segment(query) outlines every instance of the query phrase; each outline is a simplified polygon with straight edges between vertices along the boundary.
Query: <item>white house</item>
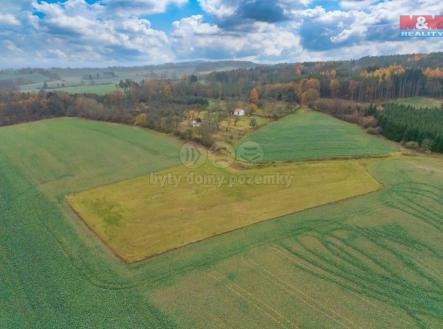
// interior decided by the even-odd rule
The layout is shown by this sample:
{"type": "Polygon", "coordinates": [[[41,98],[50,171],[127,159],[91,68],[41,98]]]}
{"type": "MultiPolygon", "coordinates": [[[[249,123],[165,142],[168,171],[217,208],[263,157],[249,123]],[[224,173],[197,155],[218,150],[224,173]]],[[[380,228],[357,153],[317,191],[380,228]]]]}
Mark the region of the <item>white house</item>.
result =
{"type": "Polygon", "coordinates": [[[195,118],[197,119],[192,120],[192,125],[195,129],[195,127],[200,127],[202,122],[203,121],[199,118],[195,118]]]}
{"type": "Polygon", "coordinates": [[[236,116],[240,117],[245,115],[245,110],[240,108],[238,108],[234,110],[234,116],[236,116]]]}

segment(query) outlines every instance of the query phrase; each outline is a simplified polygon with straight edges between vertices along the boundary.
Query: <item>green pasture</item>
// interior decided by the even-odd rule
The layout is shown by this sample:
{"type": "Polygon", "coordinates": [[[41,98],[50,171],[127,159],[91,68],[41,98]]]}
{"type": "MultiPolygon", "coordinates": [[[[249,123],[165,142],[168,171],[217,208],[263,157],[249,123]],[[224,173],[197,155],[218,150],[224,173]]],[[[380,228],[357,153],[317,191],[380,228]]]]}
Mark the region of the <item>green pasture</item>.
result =
{"type": "Polygon", "coordinates": [[[392,156],[386,158],[361,160],[364,166],[385,187],[381,191],[256,224],[169,252],[140,263],[128,265],[116,258],[70,210],[64,201],[66,195],[175,166],[180,145],[167,136],[126,126],[72,119],[56,119],[0,128],[0,328],[12,329],[25,328],[160,328],[312,328],[443,328],[443,158],[392,156]]]}
{"type": "Polygon", "coordinates": [[[355,157],[376,156],[385,155],[395,151],[396,149],[393,144],[379,137],[373,136],[368,134],[357,126],[334,118],[325,114],[309,111],[303,111],[298,113],[290,115],[268,125],[245,137],[241,142],[253,142],[259,144],[263,149],[265,161],[284,161],[355,157]]]}
{"type": "Polygon", "coordinates": [[[72,86],[60,88],[55,89],[54,91],[59,91],[66,92],[72,94],[90,94],[105,95],[110,93],[118,89],[115,84],[99,84],[95,85],[90,85],[72,86]]]}

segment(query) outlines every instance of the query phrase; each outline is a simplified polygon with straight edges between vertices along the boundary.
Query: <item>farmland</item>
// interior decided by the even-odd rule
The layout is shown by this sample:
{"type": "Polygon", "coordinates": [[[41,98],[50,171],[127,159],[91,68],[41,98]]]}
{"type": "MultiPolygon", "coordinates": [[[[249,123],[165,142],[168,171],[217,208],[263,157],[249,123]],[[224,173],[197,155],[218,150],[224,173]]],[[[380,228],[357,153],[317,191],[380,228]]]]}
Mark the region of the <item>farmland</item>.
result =
{"type": "Polygon", "coordinates": [[[382,192],[284,217],[277,221],[257,225],[231,235],[233,241],[238,241],[235,256],[227,257],[218,263],[193,272],[155,291],[152,299],[159,308],[173,315],[173,319],[184,328],[204,328],[208,320],[218,328],[233,328],[239,323],[245,328],[439,328],[443,322],[443,311],[441,300],[443,266],[441,237],[442,185],[433,184],[431,179],[442,179],[441,160],[419,159],[398,158],[367,161],[371,172],[387,185],[382,192]],[[192,312],[187,306],[192,299],[192,312]],[[256,236],[246,242],[247,237],[256,236]]]}
{"type": "Polygon", "coordinates": [[[316,159],[350,157],[384,155],[395,151],[395,147],[390,143],[380,138],[366,134],[365,132],[354,125],[344,122],[321,113],[306,111],[300,111],[297,113],[286,117],[278,121],[268,125],[257,131],[245,137],[242,141],[249,141],[257,143],[262,146],[264,153],[264,160],[269,161],[282,161],[316,159]]]}
{"type": "MultiPolygon", "coordinates": [[[[139,176],[177,167],[180,144],[168,136],[120,125],[69,119],[56,119],[0,128],[0,265],[0,328],[313,328],[441,328],[443,321],[443,234],[441,217],[443,200],[443,161],[442,157],[394,155],[384,158],[358,160],[384,188],[377,192],[333,203],[252,225],[168,252],[140,263],[129,265],[115,258],[64,202],[66,196],[125,180],[126,184],[137,182],[139,176]]],[[[301,158],[313,156],[306,149],[301,158]]]]}
{"type": "Polygon", "coordinates": [[[8,155],[9,160],[18,168],[27,174],[41,189],[53,193],[58,193],[60,186],[63,190],[68,187],[74,191],[83,189],[90,184],[99,185],[169,167],[178,164],[177,154],[181,143],[156,132],[147,132],[140,129],[122,125],[96,122],[68,118],[39,121],[34,123],[7,127],[0,130],[0,138],[3,142],[0,146],[0,153],[8,155]]]}
{"type": "Polygon", "coordinates": [[[381,187],[357,162],[323,162],[293,166],[274,167],[237,171],[216,168],[209,165],[194,170],[181,167],[134,179],[80,193],[69,197],[69,203],[94,231],[120,256],[128,262],[140,261],[148,257],[223,233],[265,220],[374,191],[381,187]]]}
{"type": "Polygon", "coordinates": [[[59,88],[55,89],[55,91],[59,91],[66,92],[72,94],[92,94],[103,95],[108,94],[116,90],[117,90],[117,88],[115,84],[99,84],[95,85],[86,85],[67,87],[59,88]]]}

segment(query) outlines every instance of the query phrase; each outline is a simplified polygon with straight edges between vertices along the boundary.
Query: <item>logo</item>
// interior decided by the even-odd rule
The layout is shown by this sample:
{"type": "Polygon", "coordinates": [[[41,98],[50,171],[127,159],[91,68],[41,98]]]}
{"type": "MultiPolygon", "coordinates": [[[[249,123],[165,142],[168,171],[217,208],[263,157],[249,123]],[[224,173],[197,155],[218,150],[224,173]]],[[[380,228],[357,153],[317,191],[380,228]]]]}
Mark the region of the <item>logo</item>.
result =
{"type": "Polygon", "coordinates": [[[421,15],[401,15],[400,18],[400,37],[443,37],[443,16],[421,15]]]}
{"type": "Polygon", "coordinates": [[[251,141],[240,144],[235,150],[232,146],[226,145],[224,147],[223,152],[211,152],[201,146],[191,142],[183,145],[179,153],[179,157],[182,164],[186,167],[192,169],[196,169],[202,166],[209,161],[214,167],[224,169],[232,166],[235,160],[250,163],[257,163],[264,160],[264,153],[263,148],[258,144],[251,141]]]}
{"type": "Polygon", "coordinates": [[[225,144],[224,149],[222,152],[215,150],[212,155],[209,158],[214,166],[218,168],[224,169],[229,167],[233,164],[235,157],[235,152],[234,148],[230,145],[226,145],[225,144]]]}
{"type": "Polygon", "coordinates": [[[245,162],[254,163],[256,163],[264,160],[264,152],[261,146],[258,144],[254,142],[245,142],[238,146],[237,150],[236,155],[237,160],[245,162]]]}
{"type": "Polygon", "coordinates": [[[208,156],[207,151],[201,147],[193,143],[187,143],[182,146],[180,153],[180,160],[183,165],[189,168],[194,169],[201,167],[206,161],[208,156]]]}

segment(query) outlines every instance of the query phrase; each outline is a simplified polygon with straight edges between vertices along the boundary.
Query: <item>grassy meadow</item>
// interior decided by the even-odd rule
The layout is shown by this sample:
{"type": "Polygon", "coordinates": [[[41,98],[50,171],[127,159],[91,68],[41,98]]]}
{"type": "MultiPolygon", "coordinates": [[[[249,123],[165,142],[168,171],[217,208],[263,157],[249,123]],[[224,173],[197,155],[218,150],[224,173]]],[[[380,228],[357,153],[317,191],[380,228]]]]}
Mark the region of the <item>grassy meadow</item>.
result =
{"type": "Polygon", "coordinates": [[[309,164],[304,164],[235,171],[227,169],[219,169],[209,165],[196,169],[189,169],[184,166],[129,180],[79,193],[68,197],[68,202],[90,227],[121,257],[128,262],[135,262],[203,239],[247,226],[265,220],[374,191],[380,188],[378,182],[368,175],[364,167],[355,161],[343,162],[334,161],[309,164]]]}
{"type": "MultiPolygon", "coordinates": [[[[265,221],[168,252],[140,263],[129,265],[114,257],[63,201],[67,195],[177,166],[180,144],[165,135],[119,125],[70,119],[57,119],[0,128],[0,289],[0,328],[119,328],[199,329],[217,328],[357,328],[440,329],[443,325],[443,158],[428,156],[395,156],[360,160],[372,176],[384,186],[381,191],[284,216],[277,220],[265,221]]],[[[305,148],[306,155],[299,157],[308,158],[313,153],[305,148]]]]}
{"type": "Polygon", "coordinates": [[[309,111],[299,111],[298,113],[287,116],[277,121],[265,126],[257,131],[245,137],[241,142],[254,142],[259,144],[263,148],[265,161],[284,161],[322,159],[350,157],[375,156],[388,154],[396,150],[393,144],[381,138],[369,135],[357,126],[349,123],[344,122],[322,113],[309,111]]]}
{"type": "Polygon", "coordinates": [[[66,92],[72,94],[90,94],[105,95],[110,93],[118,89],[115,84],[99,84],[95,85],[90,85],[72,86],[60,88],[55,89],[55,91],[59,91],[66,92]]]}

